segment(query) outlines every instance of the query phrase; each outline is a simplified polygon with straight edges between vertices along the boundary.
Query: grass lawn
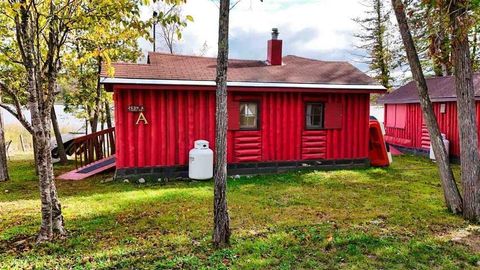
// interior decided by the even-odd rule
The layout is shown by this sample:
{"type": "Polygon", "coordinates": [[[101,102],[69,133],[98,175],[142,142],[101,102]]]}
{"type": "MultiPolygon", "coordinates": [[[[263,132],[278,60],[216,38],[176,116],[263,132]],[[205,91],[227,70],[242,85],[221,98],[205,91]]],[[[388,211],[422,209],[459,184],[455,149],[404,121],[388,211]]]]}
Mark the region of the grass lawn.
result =
{"type": "MultiPolygon", "coordinates": [[[[480,233],[474,228],[467,232],[468,223],[446,211],[435,165],[423,158],[406,156],[396,158],[392,167],[384,169],[347,170],[327,172],[300,172],[229,180],[228,199],[233,236],[229,249],[215,251],[211,246],[213,196],[213,182],[175,182],[164,184],[140,184],[117,182],[104,182],[112,175],[105,175],[81,182],[57,181],[69,237],[38,246],[32,245],[40,220],[38,188],[31,161],[12,161],[10,165],[12,178],[10,182],[0,184],[0,269],[56,269],[264,269],[302,269],[337,268],[360,269],[372,268],[395,269],[405,268],[426,269],[465,269],[479,267],[480,233]]],[[[58,172],[67,170],[69,166],[56,168],[58,172]]]]}

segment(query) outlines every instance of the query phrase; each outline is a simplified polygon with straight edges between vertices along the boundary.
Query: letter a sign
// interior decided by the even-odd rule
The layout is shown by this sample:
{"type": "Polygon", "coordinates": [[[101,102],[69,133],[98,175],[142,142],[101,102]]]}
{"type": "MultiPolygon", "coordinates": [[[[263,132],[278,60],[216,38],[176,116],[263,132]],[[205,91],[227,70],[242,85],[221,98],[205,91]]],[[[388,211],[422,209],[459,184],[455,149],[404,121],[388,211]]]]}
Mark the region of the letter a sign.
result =
{"type": "Polygon", "coordinates": [[[146,125],[147,123],[148,125],[148,122],[144,114],[142,113],[144,112],[140,112],[139,116],[136,122],[136,126],[137,125],[141,122],[144,122],[142,123],[146,125]]]}
{"type": "Polygon", "coordinates": [[[144,114],[145,110],[144,106],[142,105],[132,105],[128,106],[128,111],[130,112],[137,113],[138,111],[139,115],[138,118],[136,122],[136,125],[138,125],[142,122],[145,126],[146,124],[147,126],[148,122],[144,114]]]}

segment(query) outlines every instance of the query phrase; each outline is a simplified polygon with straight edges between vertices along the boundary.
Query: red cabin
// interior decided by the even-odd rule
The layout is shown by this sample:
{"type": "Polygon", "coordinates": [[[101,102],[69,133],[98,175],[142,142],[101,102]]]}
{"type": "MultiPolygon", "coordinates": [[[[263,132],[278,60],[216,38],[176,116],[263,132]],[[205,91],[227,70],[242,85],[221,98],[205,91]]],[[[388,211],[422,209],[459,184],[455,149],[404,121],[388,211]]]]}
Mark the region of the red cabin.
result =
{"type": "MultiPolygon", "coordinates": [[[[351,64],[344,62],[320,61],[291,55],[282,57],[282,42],[274,37],[268,43],[267,60],[238,60],[230,59],[228,73],[228,158],[230,174],[275,172],[302,167],[321,168],[344,168],[369,166],[369,115],[370,93],[383,93],[385,89],[351,64]]],[[[207,139],[213,149],[215,140],[215,90],[216,58],[155,53],[149,53],[147,64],[114,63],[114,77],[108,76],[104,70],[101,80],[107,90],[113,91],[115,104],[117,177],[122,178],[130,175],[160,177],[170,177],[185,176],[188,168],[188,152],[193,146],[194,140],[207,139]]]]}
{"type": "MultiPolygon", "coordinates": [[[[415,82],[411,82],[403,86],[379,99],[379,102],[384,104],[385,108],[385,114],[386,142],[403,152],[423,154],[428,154],[430,147],[430,140],[427,128],[423,120],[422,111],[420,107],[417,90],[415,82]]],[[[433,103],[434,110],[440,129],[441,133],[445,134],[450,143],[449,153],[452,158],[456,159],[460,156],[459,139],[459,133],[457,123],[457,112],[455,86],[455,78],[452,76],[440,77],[428,78],[427,81],[430,97],[433,103]]],[[[474,82],[476,102],[476,112],[477,124],[480,124],[480,73],[474,74],[474,82]]]]}

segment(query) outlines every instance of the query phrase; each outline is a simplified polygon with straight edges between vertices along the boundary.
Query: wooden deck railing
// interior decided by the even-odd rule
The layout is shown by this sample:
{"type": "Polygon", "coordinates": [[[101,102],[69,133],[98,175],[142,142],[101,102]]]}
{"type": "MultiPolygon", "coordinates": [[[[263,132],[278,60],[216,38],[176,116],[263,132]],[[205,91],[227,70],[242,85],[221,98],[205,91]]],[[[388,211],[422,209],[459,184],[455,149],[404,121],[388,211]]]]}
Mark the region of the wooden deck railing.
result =
{"type": "Polygon", "coordinates": [[[86,135],[75,139],[73,143],[73,147],[75,155],[75,165],[77,169],[115,154],[115,128],[112,128],[86,135]]]}

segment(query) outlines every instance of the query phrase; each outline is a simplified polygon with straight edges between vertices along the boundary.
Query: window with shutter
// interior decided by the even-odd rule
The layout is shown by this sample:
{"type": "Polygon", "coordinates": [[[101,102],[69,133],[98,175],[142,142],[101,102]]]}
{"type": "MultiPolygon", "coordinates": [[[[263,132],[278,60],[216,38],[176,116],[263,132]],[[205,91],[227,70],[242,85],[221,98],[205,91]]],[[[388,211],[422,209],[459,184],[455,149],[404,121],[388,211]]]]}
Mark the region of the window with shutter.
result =
{"type": "Polygon", "coordinates": [[[240,125],[240,129],[245,130],[254,130],[258,129],[258,103],[256,102],[240,102],[240,109],[239,113],[240,125]]]}
{"type": "Polygon", "coordinates": [[[231,130],[239,130],[240,128],[239,111],[240,113],[240,105],[238,101],[229,100],[228,103],[228,129],[231,130]]]}
{"type": "Polygon", "coordinates": [[[343,104],[340,102],[328,102],[323,106],[325,106],[324,113],[324,128],[327,129],[340,129],[342,128],[343,116],[343,104]]]}
{"type": "Polygon", "coordinates": [[[324,104],[322,103],[306,103],[305,117],[306,125],[306,129],[312,130],[313,129],[323,129],[324,127],[324,104]]]}

